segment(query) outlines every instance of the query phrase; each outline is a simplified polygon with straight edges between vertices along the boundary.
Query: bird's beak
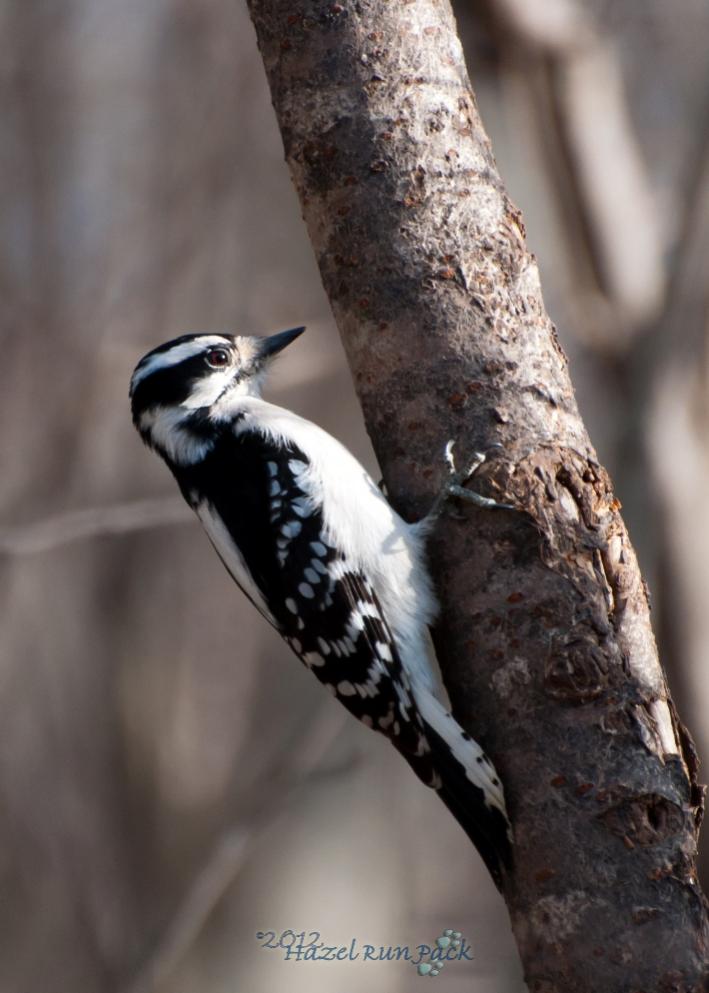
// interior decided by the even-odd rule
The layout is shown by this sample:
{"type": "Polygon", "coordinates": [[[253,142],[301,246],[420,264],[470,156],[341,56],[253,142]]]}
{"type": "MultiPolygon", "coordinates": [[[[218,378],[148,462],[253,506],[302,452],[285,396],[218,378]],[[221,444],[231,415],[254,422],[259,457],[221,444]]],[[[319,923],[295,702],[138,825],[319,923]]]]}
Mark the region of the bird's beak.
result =
{"type": "Polygon", "coordinates": [[[277,334],[261,339],[259,343],[257,356],[258,360],[270,358],[282,350],[298,337],[305,331],[305,327],[303,326],[281,332],[277,334]]]}

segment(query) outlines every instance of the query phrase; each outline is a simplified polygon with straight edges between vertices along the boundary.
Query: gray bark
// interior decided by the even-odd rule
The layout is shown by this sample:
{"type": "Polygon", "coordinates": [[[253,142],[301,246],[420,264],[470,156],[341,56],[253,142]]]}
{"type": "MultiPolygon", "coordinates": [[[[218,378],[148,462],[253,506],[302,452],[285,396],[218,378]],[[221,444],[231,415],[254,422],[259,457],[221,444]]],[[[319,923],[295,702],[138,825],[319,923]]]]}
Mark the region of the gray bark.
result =
{"type": "Polygon", "coordinates": [[[481,491],[519,506],[521,513],[464,510],[464,520],[444,519],[431,544],[431,562],[443,607],[435,642],[456,715],[491,754],[505,783],[515,834],[515,866],[504,888],[529,987],[536,991],[698,990],[707,988],[707,918],[694,867],[701,798],[693,749],[670,704],[650,625],[647,597],[608,476],[600,466],[577,410],[566,361],[543,305],[536,264],[526,247],[522,217],[506,195],[478,114],[447,0],[286,4],[283,0],[249,0],[292,175],[380,464],[394,503],[410,519],[425,513],[442,478],[441,452],[447,438],[456,438],[459,456],[500,442],[504,446],[477,482],[481,491]]]}

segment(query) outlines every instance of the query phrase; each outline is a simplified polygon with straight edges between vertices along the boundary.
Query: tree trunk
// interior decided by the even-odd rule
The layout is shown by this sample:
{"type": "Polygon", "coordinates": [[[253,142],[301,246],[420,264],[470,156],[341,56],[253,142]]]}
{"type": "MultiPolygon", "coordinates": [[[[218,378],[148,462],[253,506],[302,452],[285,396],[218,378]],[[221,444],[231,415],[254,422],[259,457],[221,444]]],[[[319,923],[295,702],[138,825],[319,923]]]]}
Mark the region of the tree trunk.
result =
{"type": "Polygon", "coordinates": [[[490,753],[504,781],[515,834],[515,864],[504,890],[530,989],[537,991],[685,991],[707,989],[707,916],[695,874],[696,833],[703,803],[693,749],[671,706],[651,630],[646,592],[607,476],[597,459],[578,412],[563,353],[543,306],[537,267],[525,244],[522,217],[506,195],[479,118],[448,0],[304,2],[249,0],[289,164],[371,435],[393,502],[410,520],[426,512],[442,480],[444,443],[456,438],[459,460],[500,442],[502,447],[476,480],[483,493],[514,504],[521,512],[464,509],[464,519],[444,518],[431,542],[431,564],[443,607],[435,643],[456,716],[490,753]]]}

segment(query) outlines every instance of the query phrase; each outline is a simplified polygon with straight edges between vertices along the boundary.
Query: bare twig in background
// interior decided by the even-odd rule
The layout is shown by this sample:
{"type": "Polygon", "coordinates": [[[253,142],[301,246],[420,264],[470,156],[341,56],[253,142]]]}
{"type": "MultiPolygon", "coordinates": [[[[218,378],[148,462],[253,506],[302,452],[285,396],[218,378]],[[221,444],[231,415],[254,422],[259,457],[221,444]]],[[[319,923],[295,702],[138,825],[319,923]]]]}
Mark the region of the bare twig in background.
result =
{"type": "Polygon", "coordinates": [[[627,105],[618,57],[609,38],[603,36],[585,9],[575,0],[476,0],[496,28],[503,66],[515,100],[537,117],[539,139],[555,189],[562,203],[570,263],[574,268],[574,325],[585,341],[599,349],[615,353],[629,348],[636,333],[657,314],[664,291],[663,241],[657,211],[627,105]]]}
{"type": "Polygon", "coordinates": [[[119,535],[137,531],[188,523],[193,519],[193,514],[179,498],[166,497],[131,501],[98,507],[91,507],[56,515],[25,525],[0,527],[0,555],[24,556],[46,552],[68,544],[97,537],[119,535]]]}
{"type": "Polygon", "coordinates": [[[645,446],[663,512],[657,514],[656,537],[659,548],[658,584],[662,606],[659,629],[668,652],[679,699],[690,715],[690,727],[696,730],[700,754],[709,754],[709,741],[703,717],[709,710],[706,676],[708,662],[709,618],[706,609],[706,564],[709,559],[709,536],[706,495],[709,490],[709,459],[706,452],[709,433],[709,289],[706,264],[709,257],[709,132],[705,132],[698,148],[692,181],[688,185],[682,230],[663,315],[651,334],[644,362],[635,372],[644,381],[645,417],[651,428],[645,446]]]}
{"type": "Polygon", "coordinates": [[[236,826],[226,829],[212,849],[202,868],[198,872],[183,900],[139,973],[124,989],[123,993],[153,993],[167,980],[198,937],[213,910],[233,882],[248,856],[251,843],[255,839],[259,826],[242,827],[236,826]]]}
{"type": "Polygon", "coordinates": [[[136,976],[124,989],[123,993],[152,993],[166,981],[195,941],[215,907],[234,881],[250,852],[252,844],[257,841],[264,829],[285,811],[292,800],[308,781],[318,775],[323,762],[347,721],[347,715],[338,709],[327,707],[308,725],[306,736],[287,752],[292,756],[288,763],[259,783],[251,809],[238,811],[238,821],[221,833],[160,938],[136,976]]]}

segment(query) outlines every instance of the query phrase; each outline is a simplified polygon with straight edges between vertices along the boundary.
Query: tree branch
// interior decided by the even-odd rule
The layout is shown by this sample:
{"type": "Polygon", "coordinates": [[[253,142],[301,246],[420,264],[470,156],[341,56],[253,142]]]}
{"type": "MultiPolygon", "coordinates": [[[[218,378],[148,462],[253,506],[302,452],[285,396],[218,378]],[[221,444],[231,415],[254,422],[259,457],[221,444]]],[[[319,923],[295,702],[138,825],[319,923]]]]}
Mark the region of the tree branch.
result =
{"type": "Polygon", "coordinates": [[[520,77],[529,113],[535,116],[552,181],[562,200],[567,244],[581,301],[573,324],[590,345],[610,354],[622,354],[658,312],[664,287],[663,244],[657,210],[625,97],[619,57],[610,39],[597,29],[587,7],[574,0],[477,0],[477,4],[494,26],[508,71],[520,77]]]}
{"type": "Polygon", "coordinates": [[[291,758],[284,768],[275,772],[263,770],[258,792],[249,809],[240,808],[215,841],[169,921],[153,947],[148,950],[135,974],[123,988],[124,993],[153,993],[163,987],[199,936],[213,911],[232,885],[250,855],[253,845],[268,825],[285,810],[304,785],[315,778],[345,722],[345,713],[327,707],[317,714],[300,741],[292,742],[289,751],[291,758]]]}
{"type": "Polygon", "coordinates": [[[49,551],[68,544],[92,538],[187,523],[193,520],[193,515],[180,497],[164,497],[160,498],[148,498],[97,507],[89,507],[54,515],[25,525],[0,526],[0,555],[18,556],[31,555],[49,551]]]}
{"type": "Polygon", "coordinates": [[[379,0],[287,3],[283,0],[249,0],[292,175],[388,489],[401,512],[416,518],[428,509],[442,477],[441,455],[446,439],[457,438],[459,453],[501,442],[505,448],[480,481],[485,492],[518,506],[525,514],[465,510],[465,521],[444,520],[431,545],[431,563],[443,606],[435,643],[457,717],[488,748],[505,782],[516,838],[515,868],[504,889],[530,989],[540,991],[699,990],[706,975],[708,930],[694,865],[700,798],[670,705],[651,630],[646,594],[607,474],[600,465],[580,419],[562,350],[543,306],[537,268],[525,245],[522,217],[507,197],[479,118],[447,0],[394,4],[379,0]]]}

